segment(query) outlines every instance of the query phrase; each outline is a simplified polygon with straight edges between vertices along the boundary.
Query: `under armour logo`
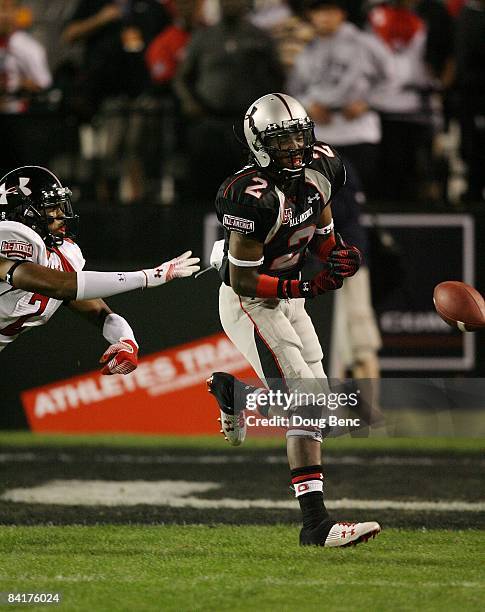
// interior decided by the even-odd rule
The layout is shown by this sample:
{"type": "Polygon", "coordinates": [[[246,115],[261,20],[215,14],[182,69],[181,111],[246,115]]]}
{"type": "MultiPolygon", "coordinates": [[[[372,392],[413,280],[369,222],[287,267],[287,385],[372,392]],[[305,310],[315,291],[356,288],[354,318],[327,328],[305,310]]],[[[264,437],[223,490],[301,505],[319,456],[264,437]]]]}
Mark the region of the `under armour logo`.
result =
{"type": "Polygon", "coordinates": [[[25,195],[31,195],[32,192],[31,189],[25,186],[29,183],[30,179],[29,177],[20,177],[19,180],[19,187],[22,192],[25,195]]]}
{"type": "Polygon", "coordinates": [[[118,280],[120,283],[126,282],[126,277],[124,273],[120,272],[118,274],[117,272],[118,280]]]}
{"type": "Polygon", "coordinates": [[[157,278],[161,278],[162,276],[163,268],[158,268],[155,270],[154,277],[157,278]]]}
{"type": "Polygon", "coordinates": [[[29,177],[19,177],[19,187],[13,186],[7,189],[4,182],[0,187],[0,204],[8,204],[7,195],[11,194],[16,193],[18,188],[24,195],[28,196],[32,193],[31,189],[26,186],[29,183],[30,179],[29,177]]]}

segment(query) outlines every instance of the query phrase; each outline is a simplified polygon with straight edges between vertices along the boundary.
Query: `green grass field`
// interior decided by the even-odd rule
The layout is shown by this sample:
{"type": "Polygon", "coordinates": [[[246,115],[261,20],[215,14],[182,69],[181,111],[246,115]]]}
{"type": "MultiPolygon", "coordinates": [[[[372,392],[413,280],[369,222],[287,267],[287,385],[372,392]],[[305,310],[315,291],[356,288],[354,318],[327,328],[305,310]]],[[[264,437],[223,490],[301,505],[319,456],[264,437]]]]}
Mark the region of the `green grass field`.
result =
{"type": "Polygon", "coordinates": [[[485,583],[479,556],[485,549],[485,533],[481,531],[410,531],[391,529],[385,531],[369,544],[346,549],[300,549],[295,544],[295,529],[285,525],[229,527],[188,526],[6,527],[1,530],[0,545],[1,564],[0,589],[4,591],[57,592],[62,594],[61,609],[106,611],[163,610],[373,610],[483,610],[485,583]]]}
{"type": "MultiPolygon", "coordinates": [[[[250,440],[241,448],[231,449],[218,438],[168,438],[133,436],[42,436],[23,433],[0,433],[0,592],[60,592],[62,603],[49,608],[70,611],[206,610],[317,611],[482,611],[485,607],[485,512],[440,510],[426,511],[364,509],[344,505],[337,516],[341,520],[379,519],[384,529],[374,541],[347,549],[299,548],[298,543],[298,505],[288,493],[288,476],[282,440],[250,440]],[[142,481],[155,484],[184,480],[195,482],[218,482],[221,488],[192,494],[193,506],[171,508],[166,502],[137,498],[132,505],[73,505],[69,500],[17,502],[8,495],[12,489],[34,488],[57,481],[72,482],[120,483],[121,488],[142,481]],[[271,505],[248,510],[241,506],[219,509],[217,504],[227,498],[237,501],[268,499],[271,505]],[[286,509],[272,510],[272,502],[291,505],[286,509]],[[214,504],[208,508],[197,504],[199,499],[214,504]]],[[[437,439],[341,438],[325,442],[328,499],[427,501],[448,504],[456,502],[483,503],[484,439],[437,439]]],[[[4,609],[50,609],[46,606],[9,606],[4,609]]]]}

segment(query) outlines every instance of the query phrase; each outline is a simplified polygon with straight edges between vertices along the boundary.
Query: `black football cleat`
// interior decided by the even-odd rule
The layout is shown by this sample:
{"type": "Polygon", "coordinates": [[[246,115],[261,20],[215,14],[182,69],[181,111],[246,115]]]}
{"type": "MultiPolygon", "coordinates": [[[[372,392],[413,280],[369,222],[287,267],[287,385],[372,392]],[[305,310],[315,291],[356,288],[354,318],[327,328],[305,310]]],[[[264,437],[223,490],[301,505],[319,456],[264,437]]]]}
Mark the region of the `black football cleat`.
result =
{"type": "Polygon", "coordinates": [[[247,429],[244,410],[239,410],[235,415],[234,402],[234,392],[235,384],[243,384],[230,374],[222,372],[214,372],[207,381],[208,391],[213,394],[219,404],[220,412],[220,416],[218,420],[222,428],[221,432],[229,443],[234,446],[240,446],[246,437],[247,429]]]}

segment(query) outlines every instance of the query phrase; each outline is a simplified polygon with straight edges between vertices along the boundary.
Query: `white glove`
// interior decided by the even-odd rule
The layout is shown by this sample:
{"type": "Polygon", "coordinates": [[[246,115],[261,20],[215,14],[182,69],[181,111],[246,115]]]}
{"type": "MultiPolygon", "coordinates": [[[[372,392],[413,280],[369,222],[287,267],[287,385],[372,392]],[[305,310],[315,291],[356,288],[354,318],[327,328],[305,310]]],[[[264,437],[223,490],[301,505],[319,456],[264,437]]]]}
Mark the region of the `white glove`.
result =
{"type": "Polygon", "coordinates": [[[214,243],[210,257],[210,266],[218,270],[221,268],[224,255],[224,239],[217,241],[214,243]]]}
{"type": "Polygon", "coordinates": [[[200,259],[196,257],[191,257],[192,251],[188,251],[183,254],[167,262],[162,263],[161,265],[153,269],[148,269],[142,270],[146,278],[146,288],[150,288],[164,284],[174,279],[179,278],[188,277],[200,270],[200,266],[195,265],[199,263],[200,259]]]}

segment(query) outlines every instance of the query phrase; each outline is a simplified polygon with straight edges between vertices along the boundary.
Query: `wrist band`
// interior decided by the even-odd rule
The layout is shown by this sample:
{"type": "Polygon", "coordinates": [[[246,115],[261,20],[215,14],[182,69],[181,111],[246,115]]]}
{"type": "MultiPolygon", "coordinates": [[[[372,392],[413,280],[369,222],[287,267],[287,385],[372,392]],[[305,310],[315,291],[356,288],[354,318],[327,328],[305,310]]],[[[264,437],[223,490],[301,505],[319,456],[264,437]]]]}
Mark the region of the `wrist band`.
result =
{"type": "Polygon", "coordinates": [[[115,313],[111,313],[106,316],[103,327],[103,336],[110,344],[114,344],[122,338],[126,338],[131,340],[136,344],[135,336],[131,327],[127,321],[121,316],[115,313]]]}
{"type": "Polygon", "coordinates": [[[332,218],[332,221],[328,225],[321,228],[316,228],[315,230],[315,234],[320,235],[327,235],[331,234],[334,228],[334,222],[332,218]]]}

